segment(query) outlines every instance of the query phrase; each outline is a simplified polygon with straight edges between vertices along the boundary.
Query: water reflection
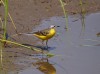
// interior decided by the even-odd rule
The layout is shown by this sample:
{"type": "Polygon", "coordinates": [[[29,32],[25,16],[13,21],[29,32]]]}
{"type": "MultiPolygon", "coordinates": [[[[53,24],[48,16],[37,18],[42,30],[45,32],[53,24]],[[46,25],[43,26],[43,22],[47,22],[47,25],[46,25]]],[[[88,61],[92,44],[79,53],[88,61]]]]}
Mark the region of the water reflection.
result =
{"type": "Polygon", "coordinates": [[[48,50],[48,51],[56,49],[56,47],[49,47],[48,45],[48,49],[46,46],[35,46],[33,47],[39,48],[43,50],[48,50]]]}
{"type": "Polygon", "coordinates": [[[43,60],[43,59],[39,61],[38,61],[35,63],[32,64],[37,67],[38,70],[45,74],[56,74],[56,70],[54,66],[52,65],[54,64],[49,63],[48,58],[47,60],[43,60]]]}

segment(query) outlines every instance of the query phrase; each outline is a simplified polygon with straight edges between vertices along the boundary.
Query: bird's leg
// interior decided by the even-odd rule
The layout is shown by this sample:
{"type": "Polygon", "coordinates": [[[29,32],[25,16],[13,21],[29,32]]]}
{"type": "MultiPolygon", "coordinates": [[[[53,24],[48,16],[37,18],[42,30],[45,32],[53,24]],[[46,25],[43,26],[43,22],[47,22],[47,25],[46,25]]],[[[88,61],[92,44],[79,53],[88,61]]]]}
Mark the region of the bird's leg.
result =
{"type": "Polygon", "coordinates": [[[48,43],[47,45],[48,41],[47,39],[46,44],[47,49],[48,47],[48,43]]]}
{"type": "MultiPolygon", "coordinates": [[[[44,42],[43,44],[44,40],[42,40],[42,47],[44,47],[44,42]]],[[[43,50],[42,48],[42,52],[43,54],[43,50]]]]}
{"type": "Polygon", "coordinates": [[[42,45],[44,45],[44,42],[43,44],[44,40],[42,40],[42,45]]]}

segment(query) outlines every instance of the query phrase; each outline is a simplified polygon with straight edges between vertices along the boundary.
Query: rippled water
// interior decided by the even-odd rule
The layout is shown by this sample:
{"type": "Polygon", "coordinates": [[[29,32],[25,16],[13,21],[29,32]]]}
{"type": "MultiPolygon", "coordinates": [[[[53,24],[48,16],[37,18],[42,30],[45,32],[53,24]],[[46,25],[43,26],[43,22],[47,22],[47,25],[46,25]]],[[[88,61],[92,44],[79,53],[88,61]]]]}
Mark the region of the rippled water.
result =
{"type": "MultiPolygon", "coordinates": [[[[69,29],[70,30],[66,31],[66,22],[64,17],[57,17],[59,16],[49,18],[42,21],[41,20],[41,24],[34,29],[32,30],[34,31],[38,30],[42,29],[41,30],[48,27],[52,24],[58,26],[60,26],[56,28],[57,32],[57,35],[48,42],[49,48],[49,52],[55,54],[55,56],[47,59],[45,55],[44,58],[44,59],[40,56],[42,55],[36,56],[31,56],[34,54],[26,55],[24,53],[25,57],[17,58],[15,62],[16,63],[19,65],[21,65],[20,70],[15,73],[18,74],[16,73],[21,74],[100,74],[100,38],[95,35],[100,32],[100,13],[92,13],[94,14],[89,14],[85,16],[85,29],[82,33],[82,24],[79,16],[71,16],[71,14],[68,18],[69,20],[68,25],[69,23],[69,29]]],[[[8,73],[11,74],[15,74],[12,72],[8,73]]]]}

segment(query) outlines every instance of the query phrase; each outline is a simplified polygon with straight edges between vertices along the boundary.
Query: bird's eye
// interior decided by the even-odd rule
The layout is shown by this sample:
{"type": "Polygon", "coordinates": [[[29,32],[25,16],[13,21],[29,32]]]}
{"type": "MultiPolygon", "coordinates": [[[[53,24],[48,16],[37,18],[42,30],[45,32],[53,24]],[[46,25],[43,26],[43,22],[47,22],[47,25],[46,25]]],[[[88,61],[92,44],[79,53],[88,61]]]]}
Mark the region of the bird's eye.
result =
{"type": "Polygon", "coordinates": [[[53,27],[55,27],[54,25],[53,27]]]}

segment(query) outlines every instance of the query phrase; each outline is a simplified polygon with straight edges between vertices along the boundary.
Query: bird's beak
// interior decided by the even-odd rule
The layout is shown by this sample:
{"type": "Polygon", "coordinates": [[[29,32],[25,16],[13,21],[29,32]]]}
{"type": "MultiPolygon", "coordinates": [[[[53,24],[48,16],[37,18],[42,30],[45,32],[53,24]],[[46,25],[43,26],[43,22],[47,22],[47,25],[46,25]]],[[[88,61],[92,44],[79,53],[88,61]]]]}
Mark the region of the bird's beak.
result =
{"type": "Polygon", "coordinates": [[[59,27],[61,26],[56,26],[59,27]]]}

